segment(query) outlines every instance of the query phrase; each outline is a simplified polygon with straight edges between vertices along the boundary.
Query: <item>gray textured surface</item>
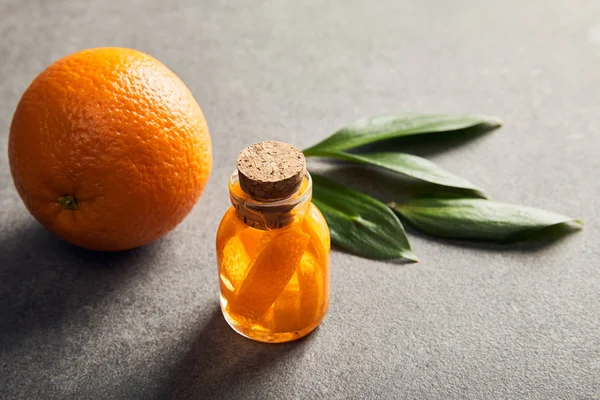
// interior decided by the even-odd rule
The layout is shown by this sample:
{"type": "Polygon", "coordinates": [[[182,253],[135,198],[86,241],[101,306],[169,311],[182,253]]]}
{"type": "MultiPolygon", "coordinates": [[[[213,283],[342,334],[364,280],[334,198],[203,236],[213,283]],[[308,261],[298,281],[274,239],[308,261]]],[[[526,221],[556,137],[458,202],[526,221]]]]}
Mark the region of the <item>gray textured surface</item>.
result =
{"type": "MultiPolygon", "coordinates": [[[[505,1],[274,1],[270,2],[128,1],[46,1],[0,0],[0,333],[0,399],[74,399],[247,398],[278,399],[463,398],[600,399],[600,249],[598,172],[600,167],[600,5],[597,0],[505,1]],[[421,264],[399,265],[368,261],[338,252],[332,253],[332,294],[330,311],[319,331],[297,343],[273,346],[250,342],[230,331],[217,310],[217,279],[213,239],[220,217],[228,206],[226,183],[240,148],[262,139],[285,140],[304,148],[355,118],[400,110],[423,112],[487,112],[503,117],[506,128],[449,151],[421,150],[449,169],[488,189],[494,197],[583,217],[587,223],[585,231],[540,251],[503,251],[411,237],[421,264]],[[147,247],[120,254],[96,254],[70,247],[48,234],[28,215],[12,186],[5,153],[11,114],[28,83],[51,61],[79,49],[107,45],[133,47],[154,55],[182,77],[203,107],[211,129],[215,156],[213,174],[204,196],[186,220],[167,237],[147,247]]],[[[371,185],[370,190],[384,198],[392,195],[371,185]]]]}

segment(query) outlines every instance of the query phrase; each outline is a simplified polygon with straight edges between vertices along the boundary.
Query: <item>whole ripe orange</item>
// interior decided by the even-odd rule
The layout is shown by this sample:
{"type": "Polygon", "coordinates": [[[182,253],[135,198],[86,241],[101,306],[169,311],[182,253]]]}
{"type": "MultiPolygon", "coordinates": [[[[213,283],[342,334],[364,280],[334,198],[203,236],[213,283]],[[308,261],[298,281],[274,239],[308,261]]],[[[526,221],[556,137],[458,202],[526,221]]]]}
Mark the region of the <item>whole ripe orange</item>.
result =
{"type": "Polygon", "coordinates": [[[115,48],[97,48],[75,53],[53,63],[33,81],[20,100],[12,121],[8,148],[11,171],[16,188],[30,213],[49,230],[65,240],[88,249],[101,250],[123,250],[146,244],[160,237],[175,227],[188,214],[199,198],[209,177],[212,161],[210,136],[202,111],[186,86],[172,71],[151,56],[131,49],[115,48]]]}

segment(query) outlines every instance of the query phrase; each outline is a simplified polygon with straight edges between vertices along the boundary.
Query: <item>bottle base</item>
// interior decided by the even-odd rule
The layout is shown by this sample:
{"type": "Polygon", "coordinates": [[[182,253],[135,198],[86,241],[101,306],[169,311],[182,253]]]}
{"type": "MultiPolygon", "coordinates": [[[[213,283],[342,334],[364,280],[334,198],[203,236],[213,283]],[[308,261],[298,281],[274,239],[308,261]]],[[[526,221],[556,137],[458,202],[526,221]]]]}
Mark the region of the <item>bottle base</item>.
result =
{"type": "Polygon", "coordinates": [[[231,317],[223,306],[221,306],[221,310],[224,317],[229,326],[237,333],[249,339],[260,342],[267,343],[283,343],[296,340],[306,336],[318,327],[321,321],[301,330],[290,332],[272,332],[256,326],[250,327],[240,325],[231,317]]]}

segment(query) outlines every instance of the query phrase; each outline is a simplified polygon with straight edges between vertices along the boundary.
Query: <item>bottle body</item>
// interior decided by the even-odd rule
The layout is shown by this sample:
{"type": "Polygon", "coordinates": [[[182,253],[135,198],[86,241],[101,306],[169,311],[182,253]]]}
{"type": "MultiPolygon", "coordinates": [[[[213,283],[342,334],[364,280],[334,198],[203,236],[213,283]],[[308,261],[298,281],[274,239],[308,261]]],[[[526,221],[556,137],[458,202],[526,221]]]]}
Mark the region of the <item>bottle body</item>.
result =
{"type": "Polygon", "coordinates": [[[317,327],[326,313],[329,302],[329,264],[330,240],[328,227],[321,213],[310,200],[312,187],[309,175],[305,180],[297,195],[287,200],[273,203],[255,202],[242,192],[234,174],[230,183],[230,192],[233,206],[228,210],[223,218],[217,234],[217,253],[220,287],[221,308],[228,323],[237,332],[252,339],[265,342],[283,342],[297,339],[306,335],[317,327]]]}

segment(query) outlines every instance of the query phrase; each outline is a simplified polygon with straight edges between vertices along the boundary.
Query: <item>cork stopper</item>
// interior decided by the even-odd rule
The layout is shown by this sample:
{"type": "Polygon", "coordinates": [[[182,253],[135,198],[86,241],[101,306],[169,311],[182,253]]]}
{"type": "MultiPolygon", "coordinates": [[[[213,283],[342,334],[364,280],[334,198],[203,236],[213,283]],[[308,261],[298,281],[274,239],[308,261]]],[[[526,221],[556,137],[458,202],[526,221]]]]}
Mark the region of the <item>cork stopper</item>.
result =
{"type": "Polygon", "coordinates": [[[303,153],[293,145],[286,143],[274,141],[264,141],[252,145],[246,148],[240,153],[237,162],[239,181],[242,190],[255,199],[268,201],[282,199],[290,196],[298,190],[306,173],[306,163],[303,153]]]}

